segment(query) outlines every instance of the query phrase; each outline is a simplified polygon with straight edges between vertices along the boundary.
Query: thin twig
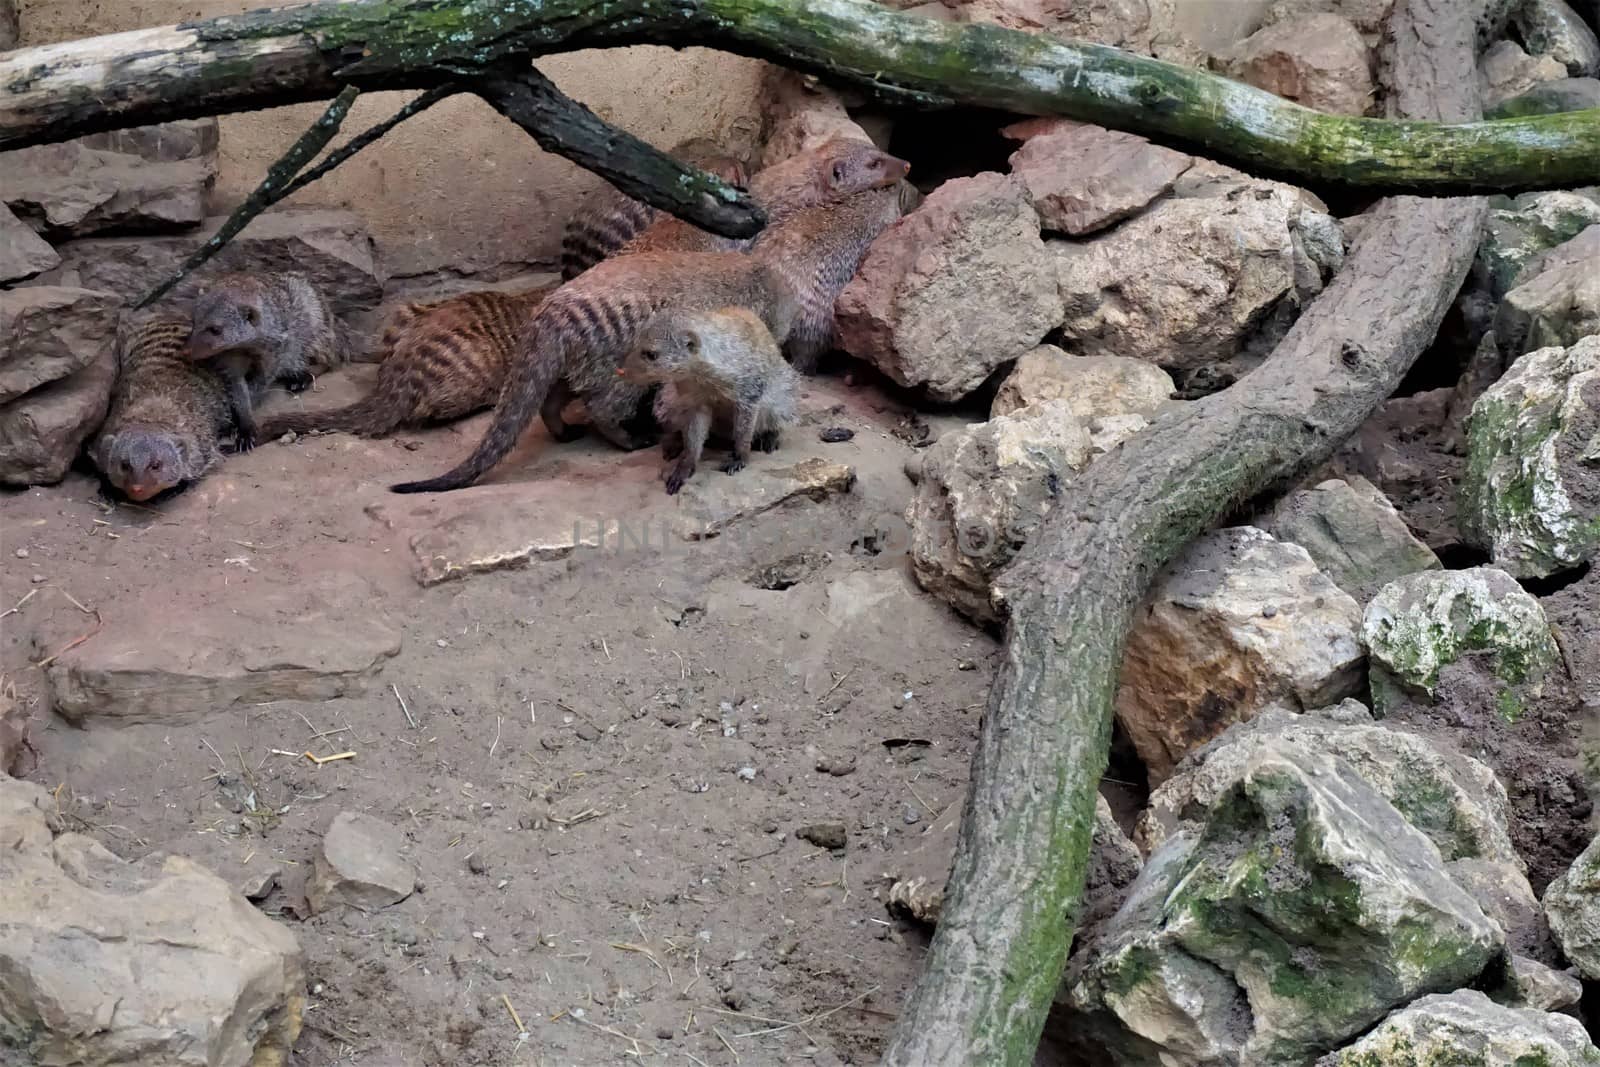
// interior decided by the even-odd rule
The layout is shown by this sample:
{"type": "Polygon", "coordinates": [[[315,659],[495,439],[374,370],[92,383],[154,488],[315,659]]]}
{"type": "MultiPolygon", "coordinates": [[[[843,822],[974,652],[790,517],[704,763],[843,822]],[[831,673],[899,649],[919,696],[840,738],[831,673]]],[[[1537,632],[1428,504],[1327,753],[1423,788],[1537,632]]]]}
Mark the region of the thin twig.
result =
{"type": "Polygon", "coordinates": [[[818,698],[818,704],[825,700],[844,683],[853,672],[853,666],[837,679],[834,683],[822,696],[818,698]]]}
{"type": "Polygon", "coordinates": [[[298,177],[273,198],[273,203],[290,196],[319,179],[360,151],[381,138],[396,126],[441,101],[462,91],[457,86],[441,86],[429,90],[397,111],[395,115],[357,135],[344,145],[330,153],[324,160],[298,177]]]}
{"type": "Polygon", "coordinates": [[[501,738],[501,730],[503,723],[503,716],[497,715],[497,723],[495,736],[488,753],[488,758],[492,760],[501,738]]]}
{"type": "Polygon", "coordinates": [[[391,689],[398,702],[401,709],[411,728],[418,729],[418,723],[412,715],[406,701],[399,691],[396,685],[391,684],[391,689]]]}

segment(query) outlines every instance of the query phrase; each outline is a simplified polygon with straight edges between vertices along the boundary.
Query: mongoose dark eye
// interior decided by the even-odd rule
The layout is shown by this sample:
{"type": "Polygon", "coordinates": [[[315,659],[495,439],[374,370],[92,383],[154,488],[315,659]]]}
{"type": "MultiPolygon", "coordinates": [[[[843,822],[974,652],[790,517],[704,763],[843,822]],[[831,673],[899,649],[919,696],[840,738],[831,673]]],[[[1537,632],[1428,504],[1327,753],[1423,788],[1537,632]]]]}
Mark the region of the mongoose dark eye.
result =
{"type": "Polygon", "coordinates": [[[257,322],[257,312],[252,308],[244,308],[243,314],[246,322],[253,325],[257,322]]]}
{"type": "Polygon", "coordinates": [[[647,349],[642,352],[643,358],[648,362],[655,362],[658,358],[658,354],[655,350],[647,349]]]}
{"type": "Polygon", "coordinates": [[[160,459],[154,459],[150,461],[149,466],[150,471],[154,472],[158,472],[162,470],[163,464],[160,459]]]}
{"type": "Polygon", "coordinates": [[[835,162],[833,169],[833,180],[836,182],[843,182],[846,176],[847,170],[846,164],[842,162],[835,162]]]}
{"type": "Polygon", "coordinates": [[[208,335],[215,336],[220,334],[220,327],[213,325],[209,325],[204,332],[208,335]]]}

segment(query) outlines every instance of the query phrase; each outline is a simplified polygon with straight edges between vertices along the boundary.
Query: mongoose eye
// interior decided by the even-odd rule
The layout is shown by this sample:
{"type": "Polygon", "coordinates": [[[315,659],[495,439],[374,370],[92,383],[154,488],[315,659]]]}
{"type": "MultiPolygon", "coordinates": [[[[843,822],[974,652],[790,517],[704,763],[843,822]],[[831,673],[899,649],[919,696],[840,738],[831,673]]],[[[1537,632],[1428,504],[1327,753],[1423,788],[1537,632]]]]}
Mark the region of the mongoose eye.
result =
{"type": "Polygon", "coordinates": [[[649,362],[655,362],[658,358],[658,353],[654,350],[647,349],[642,352],[642,355],[645,360],[649,362]]]}
{"type": "Polygon", "coordinates": [[[220,334],[220,327],[213,325],[207,326],[204,332],[208,335],[214,336],[220,334]]]}
{"type": "Polygon", "coordinates": [[[150,471],[154,472],[158,472],[162,470],[163,464],[160,459],[154,459],[150,461],[149,466],[150,471]]]}
{"type": "Polygon", "coordinates": [[[833,180],[836,182],[841,182],[845,179],[847,168],[843,162],[836,162],[833,168],[833,180]]]}
{"type": "Polygon", "coordinates": [[[252,308],[245,308],[243,313],[246,322],[253,325],[257,322],[257,312],[252,308]]]}

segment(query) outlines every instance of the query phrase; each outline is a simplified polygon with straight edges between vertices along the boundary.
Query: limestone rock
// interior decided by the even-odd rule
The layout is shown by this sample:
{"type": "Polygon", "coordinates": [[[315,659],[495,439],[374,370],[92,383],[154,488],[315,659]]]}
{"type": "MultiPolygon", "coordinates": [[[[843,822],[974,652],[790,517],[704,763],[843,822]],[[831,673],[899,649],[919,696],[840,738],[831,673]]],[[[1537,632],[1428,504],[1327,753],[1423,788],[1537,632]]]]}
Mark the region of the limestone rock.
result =
{"type": "MultiPolygon", "coordinates": [[[[1437,835],[1424,826],[1418,826],[1438,844],[1448,860],[1446,868],[1453,880],[1471,895],[1483,910],[1506,934],[1508,951],[1554,961],[1555,955],[1543,923],[1538,901],[1519,855],[1467,856],[1451,859],[1437,835]]],[[[1483,804],[1477,806],[1454,795],[1449,801],[1460,810],[1481,816],[1481,809],[1493,808],[1493,815],[1503,830],[1505,794],[1496,781],[1495,791],[1485,796],[1483,804]]],[[[1409,795],[1420,798],[1426,786],[1420,780],[1405,788],[1409,795]]]]}
{"type": "Polygon", "coordinates": [[[1543,900],[1544,912],[1552,935],[1566,957],[1587,980],[1600,980],[1600,838],[1596,838],[1574,862],[1570,868],[1547,887],[1543,900]]]}
{"type": "Polygon", "coordinates": [[[1116,699],[1116,712],[1154,783],[1163,781],[1186,752],[1278,701],[1305,708],[1325,706],[1357,692],[1361,684],[1360,606],[1322,574],[1302,547],[1280,542],[1253,526],[1214,531],[1193,543],[1161,573],[1137,614],[1125,648],[1116,699]]]}
{"type": "Polygon", "coordinates": [[[1255,196],[1166,200],[1102,236],[1083,242],[1050,242],[1060,268],[1060,287],[1067,306],[1061,331],[1077,350],[1090,355],[1110,354],[1142,359],[1171,369],[1194,370],[1240,354],[1249,339],[1275,311],[1292,312],[1323,283],[1296,231],[1314,227],[1315,214],[1288,194],[1263,186],[1255,196]]]}
{"type": "MultiPolygon", "coordinates": [[[[370,585],[351,575],[329,575],[294,588],[272,589],[249,600],[220,604],[212,611],[162,609],[154,603],[147,612],[108,619],[96,638],[66,652],[47,668],[54,709],[75,724],[91,719],[127,723],[156,722],[177,723],[234,706],[282,700],[325,700],[362,691],[384,661],[400,651],[400,634],[375,614],[376,599],[370,585]]],[[[61,634],[44,632],[34,637],[42,656],[66,643],[61,634]]]]}
{"type": "Polygon", "coordinates": [[[1069,966],[1065,985],[1071,1028],[1098,1047],[1095,1062],[1130,1067],[1155,1063],[1297,1065],[1359,1034],[1394,1008],[1430,990],[1455,988],[1475,978],[1504,947],[1500,930],[1445,872],[1436,847],[1345,762],[1281,740],[1267,743],[1245,761],[1234,784],[1218,797],[1198,835],[1178,833],[1151,857],[1125,904],[1094,943],[1069,966]]]}
{"type": "Polygon", "coordinates": [[[1375,92],[1369,52],[1359,32],[1349,20],[1333,13],[1314,13],[1286,19],[1263,28],[1243,42],[1232,72],[1243,81],[1305,106],[1330,114],[1364,115],[1369,110],[1375,92]]]}
{"type": "Polygon", "coordinates": [[[958,21],[990,23],[1014,29],[1045,32],[1067,40],[1096,42],[1148,54],[1157,36],[1170,21],[1171,0],[1072,0],[942,0],[947,7],[954,9],[958,21]]]}
{"type": "Polygon", "coordinates": [[[1062,307],[1053,260],[1040,237],[1038,217],[1020,180],[990,173],[945,183],[873,243],[856,276],[840,295],[835,320],[841,348],[870,362],[901,385],[925,387],[935,399],[956,400],[979,387],[994,369],[1032,349],[1060,321],[1062,307]]]}
{"type": "Polygon", "coordinates": [[[0,291],[0,406],[48,383],[63,378],[87,367],[114,348],[122,302],[113,294],[80,289],[34,286],[0,291]]]}
{"type": "Polygon", "coordinates": [[[912,571],[920,586],[980,622],[999,618],[990,593],[993,578],[1013,558],[1061,494],[1072,475],[1089,461],[1089,436],[1066,402],[1053,399],[940,438],[925,454],[920,481],[906,516],[911,532],[912,571]]]}
{"type": "Polygon", "coordinates": [[[55,809],[47,793],[35,785],[0,777],[0,840],[6,841],[6,862],[0,865],[0,973],[6,974],[2,1043],[23,1063],[158,1067],[275,1067],[286,1063],[300,1030],[304,998],[303,962],[294,935],[262,915],[218,877],[181,857],[149,858],[137,864],[126,863],[86,836],[65,833],[52,840],[46,813],[55,809]]]}
{"type": "MultiPolygon", "coordinates": [[[[342,316],[378,305],[382,298],[384,276],[376,260],[374,245],[363,221],[353,212],[321,209],[282,209],[264,212],[201,270],[181,283],[162,303],[172,307],[190,300],[211,276],[228,271],[296,271],[306,275],[328,300],[335,313],[342,316]]],[[[159,280],[173,272],[224,220],[212,217],[200,234],[152,238],[100,238],[69,242],[59,248],[63,265],[41,276],[41,281],[111,291],[131,302],[141,298],[159,280]]]]}
{"type": "Polygon", "coordinates": [[[53,268],[60,263],[60,257],[51,246],[36,234],[34,230],[19,220],[4,204],[0,202],[0,285],[30,277],[53,268]]]}
{"type": "Polygon", "coordinates": [[[308,902],[314,914],[323,912],[342,903],[364,911],[375,911],[404,900],[416,889],[416,872],[402,854],[407,850],[404,835],[393,826],[369,815],[345,811],[338,814],[331,823],[314,858],[314,871],[307,889],[308,902]]]}
{"type": "Polygon", "coordinates": [[[1459,521],[1467,542],[1491,550],[1495,565],[1517,577],[1544,577],[1575,568],[1600,555],[1600,337],[1589,337],[1568,348],[1547,348],[1527,354],[1477,400],[1467,421],[1468,459],[1461,486],[1459,521]]]}
{"type": "Polygon", "coordinates": [[[1054,120],[1050,129],[1030,135],[1009,161],[1013,174],[1025,184],[1045,230],[1076,236],[1099,231],[1135,214],[1170,191],[1175,180],[1193,164],[1191,156],[1152,144],[1143,137],[1068,120],[1054,120]]]}
{"type": "Polygon", "coordinates": [[[1571,77],[1592,77],[1600,75],[1600,38],[1564,0],[1522,0],[1513,15],[1513,22],[1519,35],[1531,53],[1538,56],[1546,56],[1562,64],[1571,77]]]}
{"type": "Polygon", "coordinates": [[[1317,1067],[1426,1067],[1445,1064],[1472,1067],[1586,1067],[1600,1066],[1600,1054],[1577,1020],[1563,1015],[1498,1005],[1481,992],[1463,989],[1452,993],[1425,996],[1392,1015],[1368,1035],[1347,1048],[1318,1060],[1317,1067]]]}
{"type": "Polygon", "coordinates": [[[1583,982],[1572,971],[1561,971],[1535,960],[1522,956],[1511,956],[1504,967],[1503,981],[1488,993],[1492,1000],[1509,1007],[1530,1009],[1546,1012],[1563,1011],[1575,1007],[1581,1000],[1583,993],[1583,982]]]}
{"type": "Polygon", "coordinates": [[[1531,56],[1514,42],[1502,39],[1488,49],[1480,61],[1479,80],[1486,111],[1531,91],[1541,85],[1565,78],[1568,74],[1565,65],[1549,56],[1531,56]]]}
{"type": "Polygon", "coordinates": [[[1082,420],[1130,414],[1152,417],[1169,403],[1175,388],[1170,376],[1148,362],[1112,356],[1090,357],[1073,356],[1052,345],[1042,345],[1023,355],[998,389],[991,407],[991,417],[1011,414],[1028,405],[1054,400],[1065,401],[1076,416],[1082,420]]]}
{"type": "Polygon", "coordinates": [[[1583,190],[1564,190],[1525,194],[1491,207],[1483,238],[1474,261],[1473,272],[1474,285],[1484,292],[1488,301],[1496,305],[1514,286],[1521,272],[1535,257],[1572,239],[1600,220],[1600,187],[1583,190]]]}
{"type": "Polygon", "coordinates": [[[1375,708],[1380,714],[1402,702],[1407,691],[1432,697],[1442,669],[1470,652],[1487,652],[1494,674],[1509,686],[1538,686],[1547,672],[1559,663],[1559,653],[1539,602],[1502,570],[1485,567],[1459,571],[1427,571],[1387,584],[1367,607],[1361,633],[1371,655],[1371,679],[1375,708]]]}
{"type": "Polygon", "coordinates": [[[1485,110],[1485,118],[1491,119],[1531,116],[1600,107],[1600,78],[1563,79],[1541,83],[1505,99],[1485,110]]]}
{"type": "Polygon", "coordinates": [[[1295,491],[1279,502],[1261,525],[1280,540],[1304,547],[1321,571],[1360,604],[1367,604],[1385,584],[1410,574],[1441,567],[1436,555],[1412,534],[1394,506],[1369,482],[1353,474],[1348,480],[1327,480],[1308,490],[1295,491]]]}
{"type": "Polygon", "coordinates": [[[190,229],[205,220],[206,200],[217,174],[215,120],[210,121],[211,138],[195,135],[195,123],[174,124],[170,136],[163,126],[0,153],[0,199],[46,234],[59,237],[84,236],[110,230],[156,232],[190,229]]]}
{"type": "Polygon", "coordinates": [[[1592,225],[1571,240],[1530,259],[1495,314],[1493,331],[1501,352],[1508,361],[1540,348],[1573,346],[1586,337],[1600,335],[1600,259],[1600,224],[1592,225]]]}
{"type": "Polygon", "coordinates": [[[0,777],[14,772],[26,746],[30,724],[28,709],[17,697],[13,685],[0,685],[0,777]]]}
{"type": "Polygon", "coordinates": [[[116,373],[115,347],[108,345],[96,360],[83,369],[0,406],[0,484],[16,487],[57,483],[65,476],[83,443],[105,418],[116,373]]]}
{"type": "Polygon", "coordinates": [[[872,141],[866,130],[849,115],[840,96],[811,76],[773,66],[763,85],[762,114],[768,133],[761,161],[762,167],[769,167],[816,147],[834,137],[863,141],[872,141]]]}

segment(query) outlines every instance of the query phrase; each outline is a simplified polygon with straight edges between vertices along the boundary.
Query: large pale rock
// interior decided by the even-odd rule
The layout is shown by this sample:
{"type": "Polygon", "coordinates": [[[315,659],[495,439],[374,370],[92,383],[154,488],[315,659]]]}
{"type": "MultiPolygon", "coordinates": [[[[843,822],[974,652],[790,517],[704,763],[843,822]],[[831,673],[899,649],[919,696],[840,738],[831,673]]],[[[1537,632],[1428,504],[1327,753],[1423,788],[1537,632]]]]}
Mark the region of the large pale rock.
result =
{"type": "Polygon", "coordinates": [[[1540,348],[1573,346],[1586,337],[1600,335],[1600,245],[1600,223],[1590,226],[1576,237],[1530,260],[1501,304],[1494,318],[1494,334],[1501,353],[1509,360],[1540,348]]]}
{"type": "Polygon", "coordinates": [[[1027,187],[1045,230],[1076,236],[1097,232],[1135,214],[1171,190],[1175,181],[1193,164],[1192,156],[1152,144],[1143,137],[1067,120],[1052,120],[1048,128],[1034,132],[1009,159],[1012,172],[1027,187]]]}
{"type": "Polygon", "coordinates": [[[0,840],[5,841],[6,859],[0,866],[0,974],[5,975],[0,1009],[0,1059],[11,1064],[162,1067],[280,1067],[288,1062],[300,1028],[305,995],[302,956],[293,934],[262,915],[221,879],[185,859],[151,857],[137,864],[124,862],[87,837],[72,833],[53,838],[46,818],[56,805],[40,787],[0,776],[0,840]]]}
{"type": "Polygon", "coordinates": [[[89,290],[44,286],[0,290],[0,405],[85,368],[114,348],[122,301],[113,294],[89,290]]]}
{"type": "Polygon", "coordinates": [[[1600,1064],[1600,1050],[1593,1045],[1580,1022],[1570,1017],[1526,1008],[1513,1008],[1496,1004],[1481,992],[1466,989],[1423,997],[1386,1019],[1379,1027],[1352,1045],[1317,1061],[1317,1067],[1548,1067],[1593,1067],[1600,1064]]]}
{"type": "Polygon", "coordinates": [[[991,584],[996,574],[1009,563],[1063,493],[1066,482],[1090,460],[1089,436],[1066,402],[1052,399],[943,437],[925,452],[917,491],[905,515],[911,528],[912,570],[920,586],[980,622],[1000,617],[991,600],[991,584]]]}
{"type": "Polygon", "coordinates": [[[0,199],[48,236],[83,236],[108,231],[158,232],[188,229],[199,225],[206,217],[206,200],[217,174],[215,120],[208,121],[209,137],[197,133],[198,123],[173,124],[171,132],[161,126],[0,153],[0,199]]]}
{"type": "Polygon", "coordinates": [[[1164,780],[1184,753],[1277,702],[1310,709],[1332,704],[1359,691],[1364,654],[1360,642],[1361,607],[1319,571],[1304,548],[1281,542],[1253,526],[1214,531],[1190,545],[1157,579],[1137,614],[1126,644],[1116,697],[1116,713],[1155,783],[1164,780]]]}
{"type": "Polygon", "coordinates": [[[1544,577],[1575,568],[1600,555],[1600,334],[1566,348],[1547,348],[1525,355],[1477,400],[1467,421],[1468,460],[1461,485],[1459,521],[1465,540],[1491,551],[1495,565],[1517,577],[1544,577]]]}
{"type": "Polygon", "coordinates": [[[53,268],[60,263],[60,257],[48,243],[38,236],[36,232],[16,217],[4,204],[0,204],[0,285],[27,278],[53,268]]]}
{"type": "Polygon", "coordinates": [[[1086,242],[1053,242],[1066,309],[1062,332],[1081,352],[1139,358],[1171,369],[1194,370],[1238,355],[1260,325],[1282,307],[1292,311],[1321,285],[1320,271],[1310,264],[1299,230],[1313,231],[1332,220],[1304,206],[1288,193],[1264,186],[1253,196],[1165,200],[1106,234],[1086,242]]]}
{"type": "Polygon", "coordinates": [[[97,359],[85,368],[0,406],[0,484],[16,487],[57,483],[65,476],[83,443],[105,418],[116,374],[115,346],[107,346],[97,359]]]}
{"type": "Polygon", "coordinates": [[[1348,20],[1333,13],[1313,13],[1285,19],[1261,29],[1244,41],[1232,66],[1235,77],[1312,109],[1336,114],[1363,115],[1369,110],[1375,92],[1368,49],[1356,27],[1348,20]]]}
{"type": "Polygon", "coordinates": [[[1485,567],[1459,571],[1430,571],[1412,575],[1385,586],[1367,607],[1361,633],[1371,655],[1370,676],[1375,707],[1380,714],[1404,702],[1407,692],[1432,697],[1442,669],[1472,652],[1484,653],[1495,675],[1509,687],[1527,685],[1535,692],[1546,673],[1559,663],[1559,653],[1540,604],[1505,571],[1485,567]]]}
{"type": "Polygon", "coordinates": [[[1562,64],[1571,77],[1591,77],[1600,75],[1600,38],[1564,0],[1522,0],[1513,16],[1513,23],[1529,51],[1535,55],[1548,57],[1562,64]]]}
{"type": "Polygon", "coordinates": [[[1157,36],[1171,23],[1172,0],[992,0],[941,0],[946,6],[954,10],[957,21],[990,23],[1014,29],[1045,32],[1071,41],[1089,41],[1144,53],[1150,50],[1157,36]]]}
{"type": "Polygon", "coordinates": [[[1086,421],[1096,418],[1123,415],[1155,416],[1170,401],[1175,387],[1170,375],[1145,361],[1112,356],[1088,357],[1071,355],[1052,345],[1041,345],[1022,356],[998,389],[990,410],[991,417],[1012,414],[1028,405],[1055,400],[1065,401],[1076,417],[1086,421]]]}
{"type": "MultiPolygon", "coordinates": [[[[377,616],[374,590],[352,575],[330,575],[205,610],[160,604],[159,593],[152,593],[140,613],[108,618],[95,638],[63,653],[47,669],[54,709],[72,722],[179,723],[233,706],[284,700],[326,700],[362,691],[385,660],[399,653],[400,633],[377,616]]],[[[40,658],[65,645],[62,634],[44,631],[35,636],[40,658]]]]}
{"type": "MultiPolygon", "coordinates": [[[[378,305],[382,298],[384,276],[376,260],[374,245],[363,221],[353,212],[318,209],[283,209],[263,213],[201,270],[181,283],[163,303],[176,306],[190,300],[212,275],[228,271],[295,271],[306,275],[341,316],[378,305]]],[[[62,266],[41,276],[40,280],[113,292],[134,302],[172,272],[224,221],[213,217],[200,234],[155,238],[111,238],[76,241],[61,246],[62,266]]]]}
{"type": "Polygon", "coordinates": [[[1280,540],[1304,547],[1320,570],[1340,588],[1364,605],[1385,585],[1408,574],[1441,567],[1435,554],[1412,534],[1394,506],[1368,480],[1353,475],[1347,480],[1327,480],[1308,490],[1292,492],[1279,502],[1261,525],[1280,540]]]}
{"type": "Polygon", "coordinates": [[[1492,107],[1486,108],[1484,117],[1490,119],[1532,116],[1600,107],[1600,79],[1592,78],[1569,79],[1563,78],[1537,85],[1502,100],[1492,107]]]}
{"type": "Polygon", "coordinates": [[[416,889],[415,870],[404,857],[406,842],[403,834],[393,826],[364,813],[341,812],[333,820],[314,859],[314,870],[307,889],[308,902],[314,912],[324,912],[339,903],[365,911],[374,911],[402,901],[416,889]]]}
{"type": "Polygon", "coordinates": [[[1565,1011],[1578,1005],[1583,995],[1583,983],[1573,970],[1562,971],[1533,959],[1522,956],[1510,956],[1502,970],[1503,980],[1488,993],[1495,1002],[1511,1007],[1531,1009],[1544,1012],[1565,1011]]]}
{"type": "Polygon", "coordinates": [[[1551,933],[1567,959],[1588,980],[1600,980],[1600,838],[1596,838],[1579,856],[1568,870],[1547,887],[1543,900],[1544,911],[1551,933]]]}
{"type": "Polygon", "coordinates": [[[1155,1063],[1297,1067],[1362,1032],[1394,1008],[1430,991],[1455,988],[1473,979],[1504,947],[1502,932],[1446,873],[1436,847],[1345,762],[1281,740],[1254,752],[1208,814],[1201,832],[1176,834],[1150,859],[1122,909],[1068,968],[1065,985],[1071,1027],[1099,1054],[1088,1062],[1144,1067],[1155,1063]]]}
{"type": "Polygon", "coordinates": [[[1473,267],[1474,285],[1482,289],[1490,303],[1496,304],[1516,285],[1518,277],[1535,257],[1576,237],[1587,228],[1600,222],[1600,186],[1581,190],[1562,190],[1525,194],[1491,207],[1485,230],[1473,267]]]}
{"type": "Polygon", "coordinates": [[[1549,56],[1531,56],[1514,42],[1502,39],[1486,51],[1479,64],[1479,80],[1486,110],[1491,109],[1531,91],[1541,85],[1565,78],[1567,74],[1565,65],[1549,56]]]}
{"type": "Polygon", "coordinates": [[[871,362],[901,385],[925,387],[934,398],[954,401],[978,388],[995,369],[1033,349],[1061,318],[1062,305],[1053,260],[1040,237],[1039,219],[1019,179],[988,173],[945,183],[873,243],[856,276],[838,298],[836,320],[839,342],[844,351],[871,362]]]}

